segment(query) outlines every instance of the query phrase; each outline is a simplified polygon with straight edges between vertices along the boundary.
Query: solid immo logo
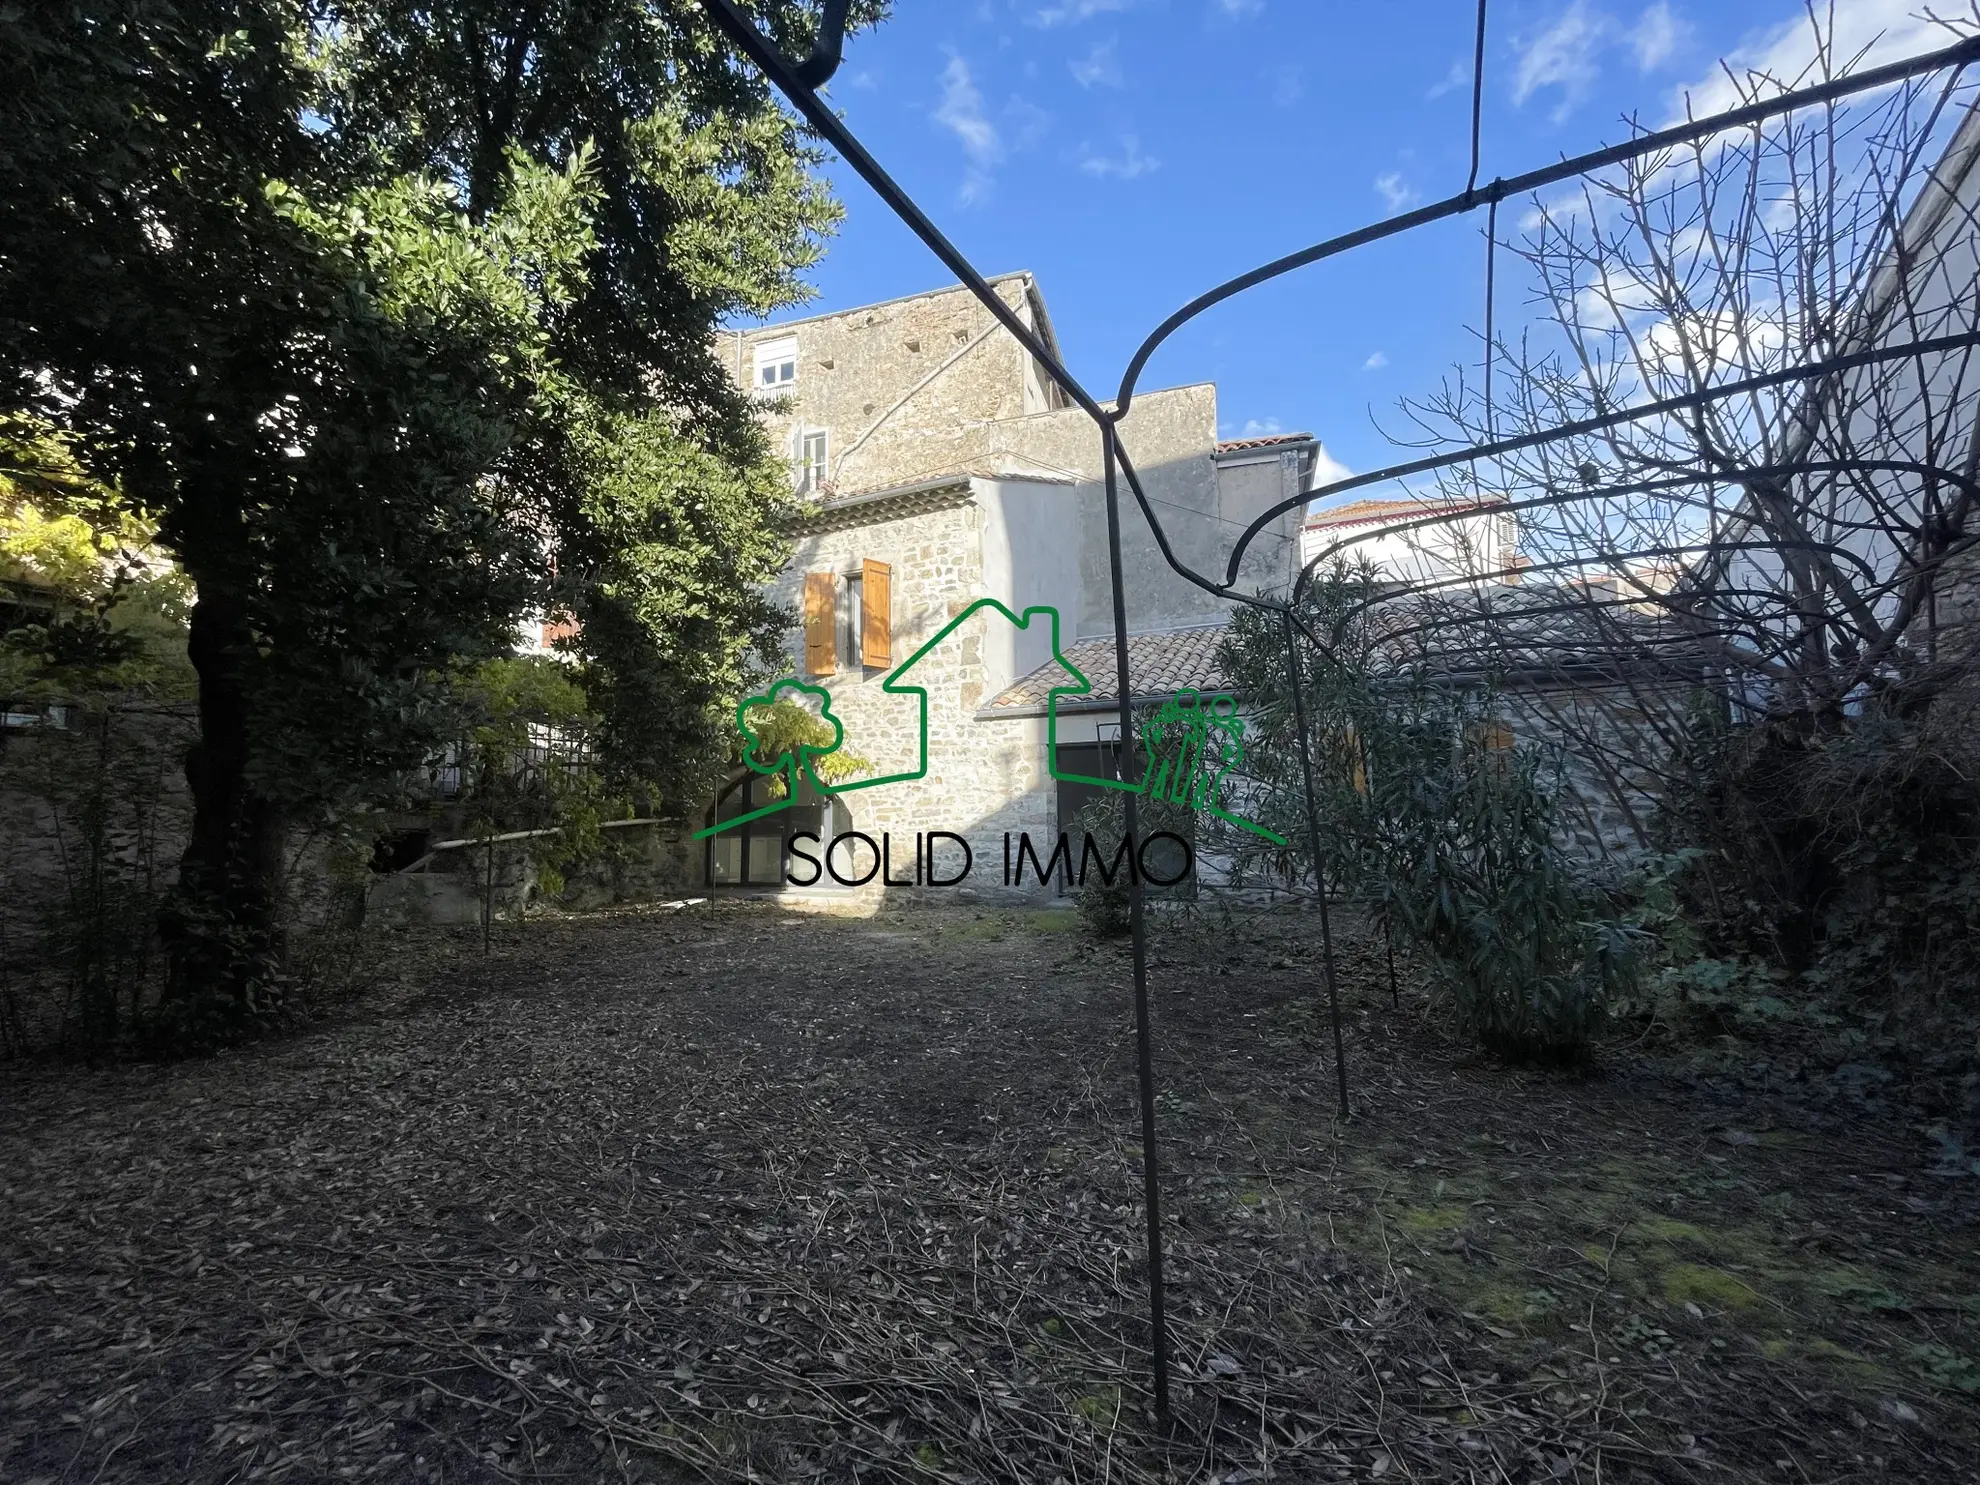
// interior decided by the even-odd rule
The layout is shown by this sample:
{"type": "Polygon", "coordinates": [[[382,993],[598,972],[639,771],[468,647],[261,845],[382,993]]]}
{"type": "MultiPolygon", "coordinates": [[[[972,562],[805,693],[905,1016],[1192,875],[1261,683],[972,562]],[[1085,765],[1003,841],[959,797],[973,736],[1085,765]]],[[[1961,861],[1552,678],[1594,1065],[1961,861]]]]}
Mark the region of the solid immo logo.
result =
{"type": "MultiPolygon", "coordinates": [[[[914,767],[870,777],[827,779],[825,761],[842,748],[846,735],[828,687],[788,677],[738,704],[735,718],[745,764],[752,772],[781,779],[781,793],[766,806],[695,832],[697,841],[796,806],[801,783],[824,798],[925,778],[929,764],[929,699],[926,688],[913,682],[914,671],[961,626],[988,609],[1021,629],[1047,624],[1053,661],[1072,681],[1050,689],[1047,701],[1047,758],[1052,779],[1161,799],[1284,846],[1285,838],[1222,807],[1226,782],[1243,757],[1244,727],[1234,695],[1184,689],[1160,704],[1144,729],[1141,775],[1133,781],[1077,773],[1060,767],[1058,739],[1061,700],[1092,694],[1092,685],[1062,651],[1060,614],[1053,606],[1030,606],[1019,615],[995,599],[983,598],[967,607],[882,680],[883,692],[916,698],[919,737],[914,767]],[[751,718],[785,699],[808,707],[829,731],[829,740],[765,745],[751,718]]],[[[878,876],[888,886],[956,886],[968,877],[974,856],[966,839],[951,830],[916,831],[913,874],[894,880],[891,839],[853,830],[832,838],[818,859],[797,850],[799,842],[822,843],[816,831],[797,832],[792,838],[791,855],[814,872],[805,881],[786,875],[792,885],[813,886],[827,870],[841,885],[860,886],[878,876]],[[862,875],[840,874],[833,856],[843,842],[861,842],[873,853],[873,866],[862,875]],[[936,839],[956,843],[964,853],[961,871],[937,875],[933,849],[936,839]]],[[[1078,855],[1077,880],[1082,884],[1091,865],[1110,886],[1121,869],[1162,887],[1185,879],[1193,864],[1192,846],[1173,832],[1154,832],[1141,842],[1122,842],[1110,862],[1089,834],[1078,855]],[[1149,849],[1164,839],[1181,848],[1181,871],[1163,873],[1149,849]]],[[[1004,884],[1022,886],[1027,860],[1041,885],[1061,866],[1071,879],[1075,855],[1064,831],[1042,864],[1028,835],[1004,839],[1004,884]]]]}

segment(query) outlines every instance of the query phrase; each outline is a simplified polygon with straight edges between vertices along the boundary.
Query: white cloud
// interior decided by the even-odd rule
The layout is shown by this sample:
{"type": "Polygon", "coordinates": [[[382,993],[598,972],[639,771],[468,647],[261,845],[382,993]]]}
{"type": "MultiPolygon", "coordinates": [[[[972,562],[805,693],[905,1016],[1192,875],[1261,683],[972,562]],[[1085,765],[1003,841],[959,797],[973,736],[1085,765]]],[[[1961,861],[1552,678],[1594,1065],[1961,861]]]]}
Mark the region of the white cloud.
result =
{"type": "Polygon", "coordinates": [[[1364,370],[1378,370],[1386,367],[1389,363],[1385,353],[1378,350],[1368,357],[1364,363],[1364,370]]]}
{"type": "Polygon", "coordinates": [[[1276,106],[1287,107],[1298,101],[1304,95],[1302,69],[1296,64],[1288,64],[1267,69],[1264,77],[1271,85],[1271,99],[1276,106]]]}
{"type": "Polygon", "coordinates": [[[1216,0],[1216,8],[1225,15],[1233,18],[1251,15],[1260,12],[1264,6],[1264,0],[1216,0]]]}
{"type": "Polygon", "coordinates": [[[880,76],[876,69],[864,68],[854,72],[848,80],[848,86],[853,89],[865,91],[872,90],[879,86],[880,76]]]}
{"type": "Polygon", "coordinates": [[[1160,168],[1160,160],[1141,154],[1137,135],[1127,134],[1121,137],[1122,152],[1118,157],[1104,156],[1083,145],[1079,168],[1089,175],[1131,180],[1150,174],[1160,168]]]}
{"type": "MultiPolygon", "coordinates": [[[[1556,98],[1551,117],[1558,124],[1592,94],[1600,80],[1605,59],[1619,50],[1628,52],[1640,73],[1648,73],[1666,64],[1691,36],[1692,29],[1670,0],[1652,0],[1629,25],[1609,11],[1592,7],[1589,0],[1570,0],[1565,9],[1541,31],[1514,39],[1515,61],[1512,92],[1515,105],[1523,106],[1537,95],[1552,92],[1556,98]]],[[[1457,67],[1430,96],[1453,89],[1460,82],[1457,67]]]]}
{"type": "Polygon", "coordinates": [[[1659,320],[1640,335],[1637,357],[1640,369],[1688,379],[1716,377],[1729,371],[1744,375],[1767,370],[1779,364],[1779,352],[1790,343],[1789,329],[1779,303],[1759,303],[1738,313],[1723,309],[1659,320]]]}
{"type": "MultiPolygon", "coordinates": [[[[1920,0],[1851,0],[1833,7],[1817,7],[1824,28],[1833,14],[1831,55],[1834,71],[1858,70],[1951,45],[1956,34],[1926,16],[1920,0]]],[[[1780,89],[1817,80],[1818,34],[1809,16],[1802,14],[1760,35],[1725,59],[1723,66],[1679,93],[1675,116],[1684,116],[1686,99],[1693,115],[1705,115],[1739,106],[1743,99],[1733,80],[1755,74],[1772,80],[1780,89]]]]}
{"type": "Polygon", "coordinates": [[[1560,99],[1553,116],[1558,123],[1586,96],[1600,76],[1597,58],[1610,23],[1603,16],[1590,11],[1584,0],[1574,0],[1555,22],[1538,36],[1516,43],[1518,55],[1513,88],[1514,104],[1522,106],[1535,94],[1545,89],[1559,89],[1560,99]]]}
{"type": "Polygon", "coordinates": [[[957,136],[967,165],[959,197],[965,206],[986,200],[992,188],[992,172],[1005,156],[1004,142],[998,130],[985,113],[982,95],[974,83],[968,66],[961,56],[952,54],[942,77],[943,97],[932,118],[957,136]]]}
{"type": "Polygon", "coordinates": [[[1428,90],[1425,98],[1433,100],[1462,88],[1468,88],[1473,76],[1472,66],[1463,59],[1453,61],[1442,79],[1428,90]]]}
{"type": "Polygon", "coordinates": [[[1312,488],[1319,488],[1352,477],[1354,471],[1330,455],[1323,443],[1316,451],[1316,461],[1312,476],[1312,488]]]}
{"type": "Polygon", "coordinates": [[[1691,27],[1672,10],[1668,0],[1658,0],[1643,12],[1628,37],[1640,72],[1650,72],[1665,63],[1688,36],[1691,27]]]}
{"type": "Polygon", "coordinates": [[[1137,0],[1064,0],[1064,3],[1047,6],[1034,11],[1028,19],[1030,24],[1043,28],[1051,28],[1067,24],[1078,24],[1100,14],[1121,12],[1131,8],[1137,0]]]}
{"type": "Polygon", "coordinates": [[[1403,211],[1420,199],[1416,190],[1407,183],[1399,171],[1388,171],[1375,178],[1372,186],[1382,198],[1391,213],[1403,211]]]}
{"type": "Polygon", "coordinates": [[[1237,436],[1241,438],[1251,438],[1275,436],[1284,431],[1279,420],[1269,418],[1264,420],[1254,419],[1247,420],[1237,436]]]}
{"type": "Polygon", "coordinates": [[[1096,43],[1084,59],[1072,61],[1069,66],[1073,78],[1081,87],[1090,89],[1097,86],[1116,88],[1123,86],[1123,78],[1117,55],[1118,37],[1111,37],[1104,42],[1096,43]]]}

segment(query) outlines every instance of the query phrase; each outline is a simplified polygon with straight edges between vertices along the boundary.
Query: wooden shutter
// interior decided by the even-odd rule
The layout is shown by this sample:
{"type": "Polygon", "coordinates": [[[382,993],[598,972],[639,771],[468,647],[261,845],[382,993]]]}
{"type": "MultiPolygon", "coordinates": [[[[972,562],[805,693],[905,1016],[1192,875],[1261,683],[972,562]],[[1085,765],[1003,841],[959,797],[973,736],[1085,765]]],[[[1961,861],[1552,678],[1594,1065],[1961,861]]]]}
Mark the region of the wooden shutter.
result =
{"type": "Polygon", "coordinates": [[[866,558],[863,563],[861,633],[862,661],[865,666],[891,667],[891,565],[866,558]]]}
{"type": "Polygon", "coordinates": [[[806,673],[814,675],[828,675],[836,672],[835,599],[835,578],[830,571],[811,571],[804,576],[804,640],[806,673]]]}

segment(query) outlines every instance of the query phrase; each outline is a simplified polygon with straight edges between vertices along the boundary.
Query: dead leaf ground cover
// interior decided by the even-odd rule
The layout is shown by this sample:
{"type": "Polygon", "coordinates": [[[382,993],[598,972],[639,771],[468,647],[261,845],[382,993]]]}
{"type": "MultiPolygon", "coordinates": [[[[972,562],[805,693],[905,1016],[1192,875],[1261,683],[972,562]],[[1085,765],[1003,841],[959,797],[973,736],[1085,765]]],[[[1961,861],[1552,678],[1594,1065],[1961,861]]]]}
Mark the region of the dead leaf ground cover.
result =
{"type": "Polygon", "coordinates": [[[549,1480],[1303,1481],[1328,1479],[1678,1481],[1980,1480],[1980,1284],[1974,1180],[1935,1171],[1902,1110],[1697,1080],[1618,1045],[1593,1079],[1517,1072],[1468,1055],[1419,989],[1391,1007],[1380,947],[1348,926],[1341,953],[1355,1118],[1338,1125],[1310,924],[1273,917],[1164,932],[1153,970],[1178,1417],[1165,1435],[1146,1420],[1137,1122],[1124,950],[1086,942],[1072,916],[915,909],[857,921],[726,902],[509,928],[485,960],[470,941],[402,940],[389,981],[312,1031],[195,1064],[12,1069],[0,1113],[0,1477],[10,1481],[549,1480]]]}

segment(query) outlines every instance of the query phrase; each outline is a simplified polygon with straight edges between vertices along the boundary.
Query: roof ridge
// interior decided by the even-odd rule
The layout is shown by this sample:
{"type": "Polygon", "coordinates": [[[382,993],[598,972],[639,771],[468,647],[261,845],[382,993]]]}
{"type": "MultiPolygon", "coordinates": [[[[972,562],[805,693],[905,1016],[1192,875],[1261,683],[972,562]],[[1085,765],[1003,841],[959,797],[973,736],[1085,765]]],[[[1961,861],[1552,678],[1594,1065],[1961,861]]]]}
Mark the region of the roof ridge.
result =
{"type": "MultiPolygon", "coordinates": [[[[790,328],[817,321],[893,306],[915,300],[955,293],[972,294],[971,287],[958,281],[931,289],[897,295],[877,301],[781,320],[770,319],[754,326],[738,325],[723,327],[716,334],[747,337],[765,332],[790,328]]],[[[1021,269],[986,277],[985,282],[993,287],[1012,280],[1031,280],[1035,286],[1035,274],[1030,270],[1021,269]]]]}
{"type": "Polygon", "coordinates": [[[1309,511],[1304,523],[1307,528],[1364,523],[1387,516],[1438,515],[1460,512],[1482,512],[1501,509],[1510,503],[1503,497],[1468,500],[1455,498],[1432,500],[1409,498],[1385,499],[1370,497],[1317,511],[1309,511]]]}

